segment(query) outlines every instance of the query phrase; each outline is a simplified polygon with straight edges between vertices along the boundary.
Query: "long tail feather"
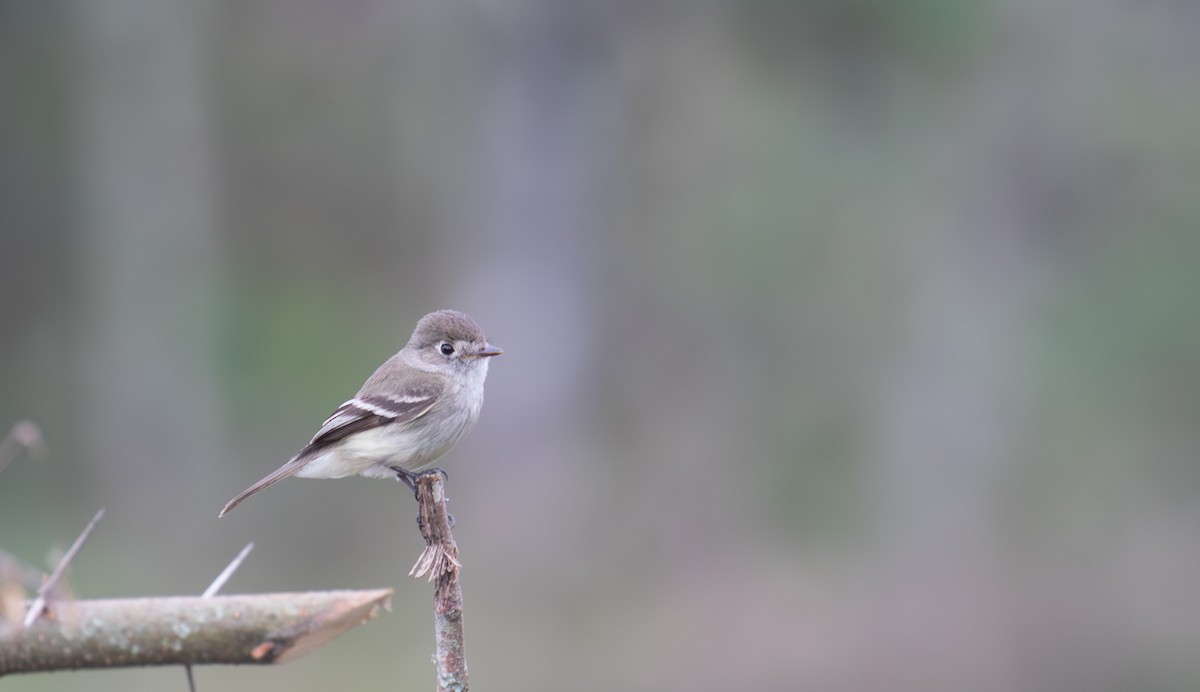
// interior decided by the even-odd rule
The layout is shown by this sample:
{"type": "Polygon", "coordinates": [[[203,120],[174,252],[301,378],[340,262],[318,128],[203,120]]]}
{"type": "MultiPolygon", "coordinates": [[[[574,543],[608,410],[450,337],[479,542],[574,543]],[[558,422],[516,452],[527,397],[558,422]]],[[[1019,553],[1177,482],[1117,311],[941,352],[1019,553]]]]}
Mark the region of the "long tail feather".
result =
{"type": "Polygon", "coordinates": [[[260,491],[269,486],[294,474],[303,467],[308,460],[297,456],[286,463],[239,494],[227,503],[218,516],[222,517],[251,495],[260,491]]]}

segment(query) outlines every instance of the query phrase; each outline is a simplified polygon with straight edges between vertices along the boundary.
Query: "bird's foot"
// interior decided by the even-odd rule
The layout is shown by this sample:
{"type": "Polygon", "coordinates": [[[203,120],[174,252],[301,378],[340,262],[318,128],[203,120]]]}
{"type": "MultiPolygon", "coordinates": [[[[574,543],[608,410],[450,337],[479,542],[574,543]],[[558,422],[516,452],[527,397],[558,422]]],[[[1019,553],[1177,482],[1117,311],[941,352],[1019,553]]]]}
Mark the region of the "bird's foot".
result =
{"type": "Polygon", "coordinates": [[[397,480],[403,482],[413,493],[415,498],[417,495],[416,483],[417,475],[397,466],[388,467],[396,473],[397,480]]]}
{"type": "MultiPolygon", "coordinates": [[[[435,474],[440,475],[444,480],[448,480],[448,474],[442,468],[435,468],[424,471],[419,474],[415,474],[397,466],[388,467],[396,473],[397,480],[402,481],[413,493],[415,498],[419,500],[416,483],[419,478],[426,475],[435,474]]],[[[456,521],[452,514],[447,513],[447,520],[450,527],[452,528],[456,525],[456,521]]],[[[417,521],[418,527],[423,529],[420,514],[418,513],[417,521]]],[[[447,496],[444,501],[449,502],[449,498],[447,496]]]]}

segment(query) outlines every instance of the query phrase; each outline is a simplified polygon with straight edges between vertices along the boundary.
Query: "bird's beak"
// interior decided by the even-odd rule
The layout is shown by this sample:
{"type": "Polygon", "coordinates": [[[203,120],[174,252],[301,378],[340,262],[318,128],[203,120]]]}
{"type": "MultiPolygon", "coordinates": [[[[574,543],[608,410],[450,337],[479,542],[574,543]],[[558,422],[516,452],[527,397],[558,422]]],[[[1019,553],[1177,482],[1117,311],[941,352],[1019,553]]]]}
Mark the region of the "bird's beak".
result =
{"type": "Polygon", "coordinates": [[[503,354],[503,350],[487,342],[482,348],[482,349],[473,354],[473,357],[478,358],[497,356],[503,354]]]}

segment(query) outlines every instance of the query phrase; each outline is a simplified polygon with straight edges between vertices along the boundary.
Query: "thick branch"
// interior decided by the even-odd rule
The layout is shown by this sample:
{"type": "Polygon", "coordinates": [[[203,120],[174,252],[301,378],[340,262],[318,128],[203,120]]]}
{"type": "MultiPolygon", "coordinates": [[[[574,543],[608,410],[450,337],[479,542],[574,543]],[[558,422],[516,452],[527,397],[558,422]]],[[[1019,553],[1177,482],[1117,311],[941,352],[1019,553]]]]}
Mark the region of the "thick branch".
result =
{"type": "MultiPolygon", "coordinates": [[[[232,576],[254,547],[254,543],[250,541],[202,593],[200,598],[210,598],[216,595],[217,593],[232,576]]],[[[190,692],[196,692],[193,669],[188,663],[185,667],[185,674],[190,692]]]]}
{"type": "Polygon", "coordinates": [[[458,578],[459,568],[458,549],[451,532],[451,526],[445,503],[444,479],[439,473],[421,475],[416,481],[420,528],[427,545],[410,574],[417,577],[428,575],[435,583],[435,628],[438,692],[466,692],[468,688],[468,674],[465,654],[462,607],[462,593],[458,578]]]}
{"type": "Polygon", "coordinates": [[[381,606],[389,607],[392,589],[288,593],[202,597],[180,597],[70,601],[52,604],[46,614],[30,628],[0,623],[0,674],[70,669],[189,664],[267,664],[291,660],[307,654],[347,630],[373,617],[381,606]]]}

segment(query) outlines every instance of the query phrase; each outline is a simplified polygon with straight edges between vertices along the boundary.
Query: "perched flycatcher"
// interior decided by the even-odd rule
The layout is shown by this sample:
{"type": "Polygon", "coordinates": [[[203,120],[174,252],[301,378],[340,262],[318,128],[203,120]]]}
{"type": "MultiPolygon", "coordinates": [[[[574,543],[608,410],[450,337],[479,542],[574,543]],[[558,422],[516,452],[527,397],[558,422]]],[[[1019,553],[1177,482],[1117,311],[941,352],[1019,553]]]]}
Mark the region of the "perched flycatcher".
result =
{"type": "Polygon", "coordinates": [[[306,478],[339,478],[358,474],[374,478],[398,478],[414,489],[417,475],[432,468],[437,460],[469,432],[478,419],[483,401],[484,385],[490,358],[503,352],[488,342],[478,324],[464,313],[442,309],[422,317],[405,347],[385,362],[369,377],[355,396],[341,405],[323,424],[309,443],[292,459],[232,499],[219,514],[223,516],[249,496],[291,475],[306,478]]]}

